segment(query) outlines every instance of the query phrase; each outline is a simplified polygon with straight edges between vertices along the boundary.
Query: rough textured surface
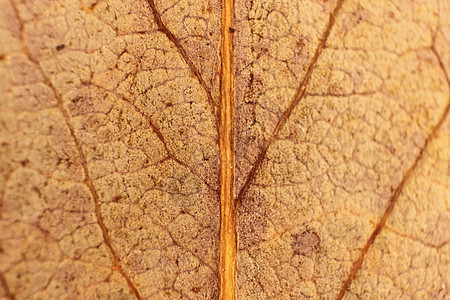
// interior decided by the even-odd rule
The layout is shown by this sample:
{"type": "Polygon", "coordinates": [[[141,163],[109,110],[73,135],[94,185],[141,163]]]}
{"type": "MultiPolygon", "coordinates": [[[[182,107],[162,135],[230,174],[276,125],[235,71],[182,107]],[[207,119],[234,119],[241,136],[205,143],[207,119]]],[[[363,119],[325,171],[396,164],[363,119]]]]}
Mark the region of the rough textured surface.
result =
{"type": "MultiPolygon", "coordinates": [[[[184,60],[176,46],[158,27],[148,1],[101,1],[97,3],[73,1],[30,1],[26,3],[1,1],[1,77],[2,81],[1,118],[1,184],[2,196],[1,219],[1,272],[10,294],[19,299],[48,298],[124,299],[139,296],[146,299],[177,298],[215,298],[217,294],[218,197],[217,192],[218,160],[217,131],[207,93],[184,60]]],[[[207,4],[190,5],[191,11],[183,13],[185,20],[192,17],[219,22],[217,17],[204,10],[207,4]]],[[[206,50],[209,56],[219,56],[212,46],[206,50]]],[[[187,40],[194,37],[193,31],[182,33],[187,40]]]]}
{"type": "MultiPolygon", "coordinates": [[[[220,97],[220,1],[112,0],[0,1],[0,299],[218,299],[217,278],[219,215],[218,101],[220,97]]],[[[450,61],[450,4],[448,0],[394,1],[333,0],[271,1],[235,1],[234,49],[235,67],[235,107],[236,193],[238,204],[237,299],[336,299],[347,280],[350,285],[343,299],[392,298],[398,299],[445,298],[449,296],[450,256],[449,116],[438,126],[448,112],[450,61]],[[379,223],[391,203],[395,204],[384,225],[379,223]],[[296,105],[291,105],[299,91],[304,91],[296,105]],[[353,266],[362,257],[362,266],[353,266]]]]}
{"type": "MultiPolygon", "coordinates": [[[[435,49],[442,48],[442,53],[448,53],[448,41],[433,38],[446,31],[439,26],[446,14],[436,1],[424,1],[417,3],[393,3],[389,1],[344,1],[323,50],[314,67],[305,94],[271,144],[240,203],[238,217],[239,248],[238,253],[238,299],[298,299],[309,298],[336,299],[351,269],[387,207],[401,181],[418,157],[434,127],[444,113],[449,101],[448,81],[440,62],[445,60],[435,49]]],[[[238,90],[237,109],[244,116],[236,120],[238,146],[244,140],[243,148],[237,150],[238,169],[247,170],[256,160],[265,142],[296,92],[305,75],[300,66],[308,66],[308,60],[328,22],[328,14],[334,6],[320,6],[322,2],[304,1],[316,10],[308,10],[308,18],[301,17],[300,10],[282,1],[260,4],[256,1],[249,1],[247,15],[259,15],[242,22],[254,33],[263,27],[264,33],[255,33],[252,40],[246,37],[250,67],[238,64],[238,72],[247,73],[256,68],[255,75],[250,74],[248,91],[238,90]],[[300,45],[294,44],[293,33],[298,37],[305,36],[304,55],[296,55],[300,45]],[[285,38],[292,43],[269,43],[272,35],[277,42],[285,38]],[[302,34],[295,34],[294,26],[300,26],[302,34]],[[264,60],[271,60],[264,68],[260,65],[264,60]],[[323,20],[314,22],[307,26],[307,20],[323,20]],[[295,72],[290,66],[299,66],[295,72]]],[[[397,284],[404,297],[413,297],[416,289],[438,298],[448,294],[448,283],[442,282],[448,273],[448,249],[449,231],[448,162],[443,158],[437,165],[442,170],[440,191],[418,198],[415,202],[440,201],[440,214],[435,211],[425,212],[416,205],[403,212],[395,210],[390,219],[399,221],[410,213],[419,214],[416,226],[430,226],[426,231],[439,235],[440,250],[430,249],[429,260],[404,276],[397,284]]],[[[399,273],[415,267],[402,265],[400,260],[383,271],[377,271],[376,249],[367,254],[372,264],[364,275],[358,274],[350,294],[373,299],[383,289],[391,291],[391,297],[397,298],[396,291],[377,283],[377,272],[399,273]]],[[[391,246],[387,237],[393,233],[387,230],[376,239],[374,248],[393,247],[392,252],[409,260],[421,251],[415,247],[414,236],[402,230],[406,244],[398,240],[391,246]]],[[[440,142],[440,151],[448,153],[448,143],[440,142]]],[[[385,255],[382,259],[388,264],[397,257],[385,255]]],[[[425,177],[430,187],[438,184],[425,177]]],[[[248,176],[243,171],[237,176],[248,176]]]]}
{"type": "Polygon", "coordinates": [[[371,298],[420,299],[440,299],[448,297],[450,283],[449,278],[450,250],[448,242],[450,218],[448,213],[449,207],[450,190],[448,177],[450,160],[448,148],[450,144],[450,117],[446,121],[435,139],[427,148],[422,159],[419,163],[413,178],[402,194],[386,225],[367,254],[365,261],[345,299],[371,298]]]}
{"type": "Polygon", "coordinates": [[[238,193],[262,149],[264,143],[270,136],[282,114],[286,111],[307,71],[328,21],[328,15],[333,7],[334,1],[297,1],[293,3],[289,1],[236,1],[236,31],[235,38],[236,80],[235,84],[236,118],[236,171],[236,189],[238,193]]]}

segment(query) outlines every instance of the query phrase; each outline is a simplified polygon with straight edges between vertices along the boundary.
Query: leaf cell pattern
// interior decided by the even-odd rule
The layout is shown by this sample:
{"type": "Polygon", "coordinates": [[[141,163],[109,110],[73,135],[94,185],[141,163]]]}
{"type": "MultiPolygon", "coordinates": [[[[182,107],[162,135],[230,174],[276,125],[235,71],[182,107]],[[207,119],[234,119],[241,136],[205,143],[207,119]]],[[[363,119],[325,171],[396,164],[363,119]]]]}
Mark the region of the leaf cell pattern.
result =
{"type": "MultiPolygon", "coordinates": [[[[220,163],[219,159],[222,2],[218,1],[104,0],[26,1],[0,0],[0,275],[0,299],[218,299],[219,292],[220,163]]],[[[292,299],[447,298],[449,293],[449,139],[450,5],[448,1],[280,0],[275,1],[235,0],[233,34],[235,187],[237,247],[236,299],[292,299]]]]}

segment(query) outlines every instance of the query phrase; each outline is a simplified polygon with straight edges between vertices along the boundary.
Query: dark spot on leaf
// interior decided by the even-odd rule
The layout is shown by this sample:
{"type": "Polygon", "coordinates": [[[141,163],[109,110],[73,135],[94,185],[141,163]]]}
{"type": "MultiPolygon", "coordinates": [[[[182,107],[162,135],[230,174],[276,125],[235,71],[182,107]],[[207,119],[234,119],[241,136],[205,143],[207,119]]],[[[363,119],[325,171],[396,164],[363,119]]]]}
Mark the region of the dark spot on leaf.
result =
{"type": "Polygon", "coordinates": [[[230,33],[234,33],[235,31],[235,29],[231,27],[229,27],[229,29],[230,33]]]}
{"type": "Polygon", "coordinates": [[[250,76],[250,80],[247,87],[246,96],[247,99],[252,98],[256,98],[260,96],[261,95],[264,88],[262,78],[258,75],[251,73],[250,76]]]}
{"type": "Polygon", "coordinates": [[[98,3],[94,2],[96,3],[91,4],[91,6],[89,8],[91,11],[94,10],[98,3]]]}
{"type": "Polygon", "coordinates": [[[303,48],[305,45],[305,40],[302,38],[300,38],[297,42],[296,47],[297,45],[297,48],[303,49],[303,48]]]}
{"type": "Polygon", "coordinates": [[[192,288],[192,292],[197,293],[195,294],[199,293],[200,289],[200,288],[195,286],[192,288]]]}
{"type": "Polygon", "coordinates": [[[294,235],[294,240],[292,244],[292,248],[293,248],[295,254],[309,256],[318,249],[320,243],[320,239],[317,233],[311,230],[307,230],[302,233],[294,235]]]}
{"type": "Polygon", "coordinates": [[[60,268],[57,273],[57,277],[59,280],[63,285],[64,286],[70,285],[76,277],[77,277],[78,273],[76,269],[73,264],[69,264],[60,268]]]}
{"type": "Polygon", "coordinates": [[[74,104],[78,104],[82,99],[82,97],[76,97],[76,98],[71,100],[72,103],[74,104]]]}
{"type": "Polygon", "coordinates": [[[27,166],[29,165],[30,161],[27,159],[24,160],[20,162],[22,166],[26,167],[27,166]]]}
{"type": "Polygon", "coordinates": [[[0,61],[1,61],[5,60],[6,56],[2,54],[0,54],[0,61]]]}
{"type": "Polygon", "coordinates": [[[56,46],[56,50],[59,51],[65,48],[65,45],[63,44],[58,45],[56,46]]]}
{"type": "Polygon", "coordinates": [[[208,14],[212,12],[212,8],[209,6],[205,9],[203,9],[203,13],[207,13],[208,14]]]}
{"type": "Polygon", "coordinates": [[[116,203],[120,201],[122,198],[122,196],[120,195],[116,195],[115,197],[114,195],[113,202],[117,202],[116,203]]]}

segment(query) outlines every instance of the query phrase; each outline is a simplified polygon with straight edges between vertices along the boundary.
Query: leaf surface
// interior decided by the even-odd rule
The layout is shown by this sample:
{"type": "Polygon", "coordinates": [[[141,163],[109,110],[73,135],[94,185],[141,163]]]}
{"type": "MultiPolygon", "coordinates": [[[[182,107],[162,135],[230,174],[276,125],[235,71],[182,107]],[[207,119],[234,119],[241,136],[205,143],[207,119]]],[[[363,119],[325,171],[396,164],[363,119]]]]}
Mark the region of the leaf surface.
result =
{"type": "Polygon", "coordinates": [[[219,267],[221,242],[228,236],[219,235],[223,190],[223,134],[226,129],[235,135],[227,147],[234,150],[234,198],[237,224],[236,299],[434,298],[442,299],[449,295],[449,138],[450,4],[446,1],[253,1],[234,1],[233,27],[222,28],[222,2],[213,0],[195,1],[12,1],[0,0],[0,215],[0,297],[7,299],[202,299],[233,298],[219,289],[224,272],[219,267]],[[224,76],[222,44],[224,33],[233,37],[234,92],[232,96],[234,126],[223,125],[224,76]]]}

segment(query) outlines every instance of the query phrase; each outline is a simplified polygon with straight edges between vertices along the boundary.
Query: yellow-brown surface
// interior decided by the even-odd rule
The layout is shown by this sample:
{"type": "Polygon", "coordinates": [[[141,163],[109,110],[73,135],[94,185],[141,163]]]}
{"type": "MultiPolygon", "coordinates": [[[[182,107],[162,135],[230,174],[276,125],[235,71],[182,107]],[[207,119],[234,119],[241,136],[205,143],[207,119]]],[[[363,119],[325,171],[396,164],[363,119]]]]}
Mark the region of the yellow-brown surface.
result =
{"type": "Polygon", "coordinates": [[[450,4],[448,0],[390,1],[339,0],[259,1],[200,0],[16,1],[0,0],[0,299],[414,299],[444,299],[450,294],[450,225],[449,142],[450,4]]]}
{"type": "Polygon", "coordinates": [[[235,163],[234,142],[234,97],[233,84],[234,80],[233,63],[233,54],[232,33],[234,5],[233,0],[222,0],[222,7],[221,59],[222,63],[221,67],[221,88],[219,138],[220,158],[220,175],[219,179],[220,189],[220,234],[219,257],[219,286],[220,294],[219,298],[225,300],[234,300],[236,286],[235,282],[237,241],[236,234],[236,206],[234,196],[234,167],[235,163]]]}

